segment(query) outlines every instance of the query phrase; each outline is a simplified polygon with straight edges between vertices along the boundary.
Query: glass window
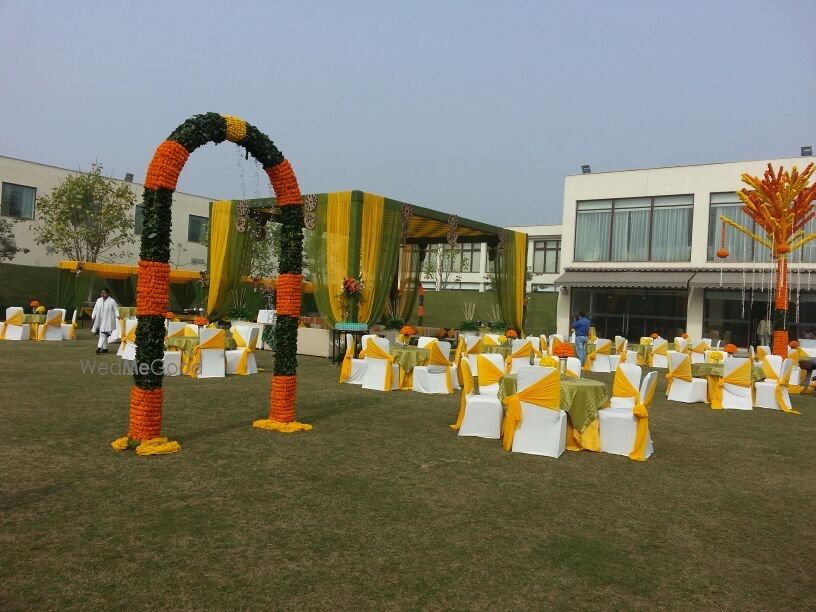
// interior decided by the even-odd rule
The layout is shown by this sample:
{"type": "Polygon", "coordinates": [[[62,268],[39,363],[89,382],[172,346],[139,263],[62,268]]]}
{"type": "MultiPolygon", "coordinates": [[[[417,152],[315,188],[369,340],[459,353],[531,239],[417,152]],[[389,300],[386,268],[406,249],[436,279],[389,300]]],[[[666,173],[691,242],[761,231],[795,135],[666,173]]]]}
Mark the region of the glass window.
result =
{"type": "Polygon", "coordinates": [[[629,198],[613,200],[583,201],[577,203],[575,261],[690,261],[693,203],[693,195],[674,195],[644,198],[629,198]]]}
{"type": "Polygon", "coordinates": [[[533,242],[533,274],[554,274],[559,272],[560,250],[560,240],[539,240],[533,242]]]}
{"type": "MultiPolygon", "coordinates": [[[[725,216],[753,232],[758,229],[751,218],[742,211],[742,202],[734,192],[712,193],[709,217],[708,261],[741,262],[771,262],[769,251],[760,245],[755,245],[754,241],[743,233],[730,226],[726,226],[726,247],[730,254],[724,261],[715,256],[721,245],[722,227],[721,215],[725,216]]],[[[760,227],[759,233],[764,233],[760,227]]]]}
{"type": "Polygon", "coordinates": [[[138,205],[135,207],[134,224],[134,234],[139,235],[142,233],[143,225],[143,207],[138,205]]]}
{"type": "Polygon", "coordinates": [[[480,272],[481,250],[481,243],[463,243],[461,246],[461,272],[480,272]]]}
{"type": "Polygon", "coordinates": [[[201,239],[206,229],[208,218],[194,215],[189,215],[188,224],[188,241],[193,242],[201,242],[201,239]]]}
{"type": "Polygon", "coordinates": [[[4,216],[14,217],[24,219],[34,219],[35,198],[36,190],[32,187],[25,186],[8,183],[2,183],[2,197],[0,205],[0,213],[4,216]]]}

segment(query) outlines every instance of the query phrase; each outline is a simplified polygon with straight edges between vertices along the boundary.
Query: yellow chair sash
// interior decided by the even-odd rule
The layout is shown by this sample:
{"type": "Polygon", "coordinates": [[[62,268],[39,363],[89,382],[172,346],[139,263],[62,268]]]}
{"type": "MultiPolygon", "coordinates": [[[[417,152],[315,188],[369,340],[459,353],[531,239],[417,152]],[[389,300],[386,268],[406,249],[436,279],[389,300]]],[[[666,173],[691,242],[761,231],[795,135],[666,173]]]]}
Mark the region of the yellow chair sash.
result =
{"type": "Polygon", "coordinates": [[[710,348],[708,344],[702,342],[697,345],[693,345],[691,349],[692,352],[699,353],[703,353],[710,348]]]}
{"type": "Polygon", "coordinates": [[[512,359],[517,358],[526,358],[529,360],[534,354],[534,349],[531,342],[524,342],[517,350],[511,353],[512,354],[505,359],[505,366],[508,373],[510,371],[512,364],[512,359]]]}
{"type": "Polygon", "coordinates": [[[615,353],[619,355],[624,355],[627,347],[627,342],[625,338],[615,341],[615,353]]]}
{"type": "Polygon", "coordinates": [[[340,373],[339,380],[340,383],[345,383],[351,375],[353,355],[355,350],[355,342],[353,336],[351,342],[347,347],[343,360],[340,373]]]}
{"type": "Polygon", "coordinates": [[[611,343],[605,343],[601,348],[596,347],[592,352],[587,354],[583,366],[586,371],[589,371],[591,368],[592,362],[596,359],[597,355],[611,355],[611,343]]]}
{"type": "Polygon", "coordinates": [[[239,332],[234,327],[231,331],[232,338],[234,339],[237,348],[243,350],[236,368],[236,374],[241,375],[248,375],[247,367],[249,354],[255,351],[254,346],[249,346],[239,332]]]}
{"type": "Polygon", "coordinates": [[[775,384],[775,400],[779,409],[784,412],[790,413],[801,414],[787,407],[783,392],[784,388],[789,384],[790,371],[784,379],[781,380],[767,358],[763,358],[762,363],[762,368],[766,381],[773,381],[775,384]]]}
{"type": "Polygon", "coordinates": [[[648,409],[652,402],[656,385],[652,385],[646,398],[641,398],[640,394],[622,370],[617,370],[615,376],[613,384],[613,396],[619,397],[634,398],[635,402],[632,415],[637,419],[635,443],[629,457],[634,460],[641,461],[645,460],[645,452],[648,441],[648,409]]]}
{"type": "Polygon", "coordinates": [[[379,359],[387,361],[387,365],[385,373],[384,384],[386,391],[390,391],[393,383],[393,378],[392,365],[394,362],[394,356],[391,355],[382,350],[374,340],[374,338],[368,338],[366,346],[366,358],[379,359]]]}
{"type": "Polygon", "coordinates": [[[225,349],[226,333],[223,329],[207,340],[200,342],[194,348],[193,353],[188,366],[188,375],[196,379],[201,360],[201,350],[206,349],[225,349]]]}
{"type": "Polygon", "coordinates": [[[450,369],[451,365],[447,357],[442,351],[439,345],[438,341],[434,340],[428,347],[430,352],[429,357],[429,365],[434,366],[445,366],[445,377],[448,393],[452,394],[454,392],[452,384],[452,379],[450,369]]]}
{"type": "Polygon", "coordinates": [[[499,380],[505,373],[487,358],[482,355],[478,355],[477,360],[478,380],[480,387],[497,384],[499,380]]]}
{"type": "Polygon", "coordinates": [[[467,343],[464,336],[460,336],[453,363],[457,365],[457,377],[461,386],[463,383],[463,376],[461,367],[460,367],[462,356],[471,355],[477,355],[483,353],[483,339],[479,338],[477,342],[468,349],[467,347],[467,343]]]}
{"type": "Polygon", "coordinates": [[[187,326],[185,326],[183,335],[185,337],[198,337],[200,333],[196,330],[192,329],[187,326]]]}
{"type": "Polygon", "coordinates": [[[499,343],[494,339],[490,336],[484,336],[483,338],[483,342],[485,346],[498,346],[499,343]]]}
{"type": "Polygon", "coordinates": [[[462,372],[462,386],[459,411],[456,422],[449,427],[455,431],[460,429],[464,418],[466,408],[467,396],[473,394],[474,388],[473,379],[468,360],[465,359],[461,361],[460,368],[462,372]]]}
{"type": "Polygon", "coordinates": [[[503,402],[506,407],[502,436],[504,450],[511,451],[515,432],[521,423],[522,417],[521,403],[525,402],[556,411],[560,409],[560,378],[559,373],[556,369],[517,394],[505,398],[503,402]]]}
{"type": "Polygon", "coordinates": [[[136,343],[136,331],[137,327],[135,324],[129,332],[122,336],[121,342],[123,351],[126,346],[127,346],[128,342],[132,343],[136,343]]]}
{"type": "Polygon", "coordinates": [[[720,378],[711,390],[711,409],[722,409],[723,388],[725,384],[730,384],[747,388],[751,388],[752,384],[751,377],[751,362],[747,361],[728,375],[720,378]]]}
{"type": "Polygon", "coordinates": [[[48,327],[57,327],[61,328],[63,321],[63,316],[61,312],[57,312],[50,318],[52,319],[47,319],[45,323],[39,326],[37,340],[44,340],[46,332],[48,327]]]}
{"type": "Polygon", "coordinates": [[[23,311],[18,311],[4,322],[0,328],[0,339],[5,339],[6,330],[8,325],[15,326],[21,326],[23,323],[23,311]]]}
{"type": "Polygon", "coordinates": [[[691,383],[693,379],[690,359],[691,358],[685,357],[679,365],[671,371],[666,374],[665,376],[667,383],[666,391],[667,395],[670,392],[673,380],[680,380],[691,383]]]}
{"type": "Polygon", "coordinates": [[[768,354],[765,349],[761,346],[756,346],[755,356],[757,360],[762,361],[768,354]]]}
{"type": "Polygon", "coordinates": [[[668,342],[662,342],[655,347],[653,344],[653,349],[649,355],[648,363],[650,367],[653,367],[653,359],[654,355],[660,355],[668,357],[668,342]]]}

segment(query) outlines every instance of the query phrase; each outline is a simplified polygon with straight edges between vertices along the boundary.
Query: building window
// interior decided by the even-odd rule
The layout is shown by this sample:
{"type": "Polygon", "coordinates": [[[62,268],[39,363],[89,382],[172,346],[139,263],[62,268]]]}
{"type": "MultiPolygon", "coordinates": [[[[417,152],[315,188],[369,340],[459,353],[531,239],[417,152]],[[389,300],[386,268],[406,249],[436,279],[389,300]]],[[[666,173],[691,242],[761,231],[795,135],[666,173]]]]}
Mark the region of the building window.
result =
{"type": "Polygon", "coordinates": [[[189,215],[188,224],[188,241],[200,243],[203,235],[206,231],[208,218],[194,215],[189,215]]]}
{"type": "MultiPolygon", "coordinates": [[[[724,215],[749,230],[764,235],[762,228],[758,228],[751,218],[742,211],[743,204],[734,191],[723,193],[711,193],[710,200],[708,242],[708,250],[707,257],[708,261],[722,261],[729,263],[740,262],[761,262],[770,263],[772,259],[769,250],[763,246],[755,243],[752,239],[734,228],[726,225],[726,246],[729,252],[729,256],[723,260],[717,257],[716,252],[720,249],[722,226],[720,216],[724,215]]],[[[814,261],[810,258],[814,255],[807,244],[802,255],[805,261],[814,261]]],[[[812,231],[813,221],[803,228],[807,231],[812,231]]]]}
{"type": "Polygon", "coordinates": [[[138,235],[142,234],[143,226],[143,206],[136,205],[135,209],[134,222],[134,234],[138,235]]]}
{"type": "Polygon", "coordinates": [[[533,242],[533,274],[555,274],[559,272],[561,240],[538,240],[533,242]]]}
{"type": "Polygon", "coordinates": [[[35,198],[36,192],[36,188],[8,183],[2,183],[2,197],[0,205],[0,213],[4,216],[14,217],[22,219],[34,219],[35,198]]]}
{"type": "Polygon", "coordinates": [[[461,272],[480,272],[481,252],[481,243],[462,243],[460,256],[461,260],[461,272]]]}
{"type": "Polygon", "coordinates": [[[693,195],[668,196],[609,200],[579,201],[577,205],[575,243],[575,260],[583,262],[604,261],[689,261],[691,254],[693,195]]]}

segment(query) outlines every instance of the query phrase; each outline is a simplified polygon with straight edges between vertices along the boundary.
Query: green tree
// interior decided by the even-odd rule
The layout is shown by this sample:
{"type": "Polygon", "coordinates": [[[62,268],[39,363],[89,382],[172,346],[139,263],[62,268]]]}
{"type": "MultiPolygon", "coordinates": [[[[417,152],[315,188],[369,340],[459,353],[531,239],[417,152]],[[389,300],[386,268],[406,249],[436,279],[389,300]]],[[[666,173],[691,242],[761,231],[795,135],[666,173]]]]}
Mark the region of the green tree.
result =
{"type": "Polygon", "coordinates": [[[469,266],[470,261],[468,257],[462,255],[461,246],[438,245],[431,248],[423,269],[423,277],[433,282],[436,290],[453,289],[462,279],[461,275],[464,269],[469,266]]]}
{"type": "Polygon", "coordinates": [[[28,252],[28,249],[17,247],[14,235],[12,222],[4,218],[0,218],[0,262],[6,261],[10,261],[20,252],[24,253],[28,252]]]}
{"type": "Polygon", "coordinates": [[[39,222],[35,227],[36,242],[45,246],[50,253],[58,253],[72,260],[94,262],[101,259],[114,261],[129,257],[131,253],[128,247],[134,243],[134,208],[137,198],[128,185],[102,175],[102,164],[94,163],[89,172],[67,177],[50,194],[39,198],[37,204],[39,222]]]}

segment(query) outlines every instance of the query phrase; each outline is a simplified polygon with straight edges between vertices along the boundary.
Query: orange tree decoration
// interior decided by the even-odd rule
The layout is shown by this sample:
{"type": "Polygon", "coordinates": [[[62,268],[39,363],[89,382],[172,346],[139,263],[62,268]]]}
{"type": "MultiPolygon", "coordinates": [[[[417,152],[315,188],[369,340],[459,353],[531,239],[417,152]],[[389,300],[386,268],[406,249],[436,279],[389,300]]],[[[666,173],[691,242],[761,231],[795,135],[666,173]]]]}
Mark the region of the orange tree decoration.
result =
{"type": "Polygon", "coordinates": [[[296,360],[296,340],[302,288],[302,205],[300,189],[290,164],[267,136],[240,118],[211,113],[191,117],[176,128],[157,148],[147,170],[143,199],[143,223],[136,297],[138,323],[136,333],[137,354],[133,388],[131,392],[128,435],[115,441],[112,446],[119,451],[150,442],[148,451],[139,454],[156,454],[179,451],[178,443],[161,438],[163,391],[163,370],[154,365],[162,363],[165,318],[169,309],[169,264],[172,197],[180,174],[190,154],[204,143],[230,141],[242,146],[261,164],[272,185],[280,211],[281,235],[281,250],[279,255],[278,318],[275,330],[276,353],[269,404],[269,418],[252,423],[257,427],[287,432],[309,430],[311,426],[295,422],[296,360]]]}
{"type": "MultiPolygon", "coordinates": [[[[803,227],[816,215],[813,205],[816,194],[816,184],[808,185],[816,167],[811,163],[800,173],[795,165],[789,172],[780,167],[776,173],[770,163],[762,178],[743,173],[741,180],[750,187],[736,192],[743,203],[742,211],[764,230],[764,236],[755,233],[725,216],[720,217],[721,222],[734,228],[769,249],[776,263],[775,300],[774,304],[772,353],[786,357],[788,344],[787,313],[789,297],[788,282],[788,256],[815,238],[816,233],[805,234],[803,227]]],[[[725,235],[723,226],[721,250],[725,250],[725,235]]]]}

